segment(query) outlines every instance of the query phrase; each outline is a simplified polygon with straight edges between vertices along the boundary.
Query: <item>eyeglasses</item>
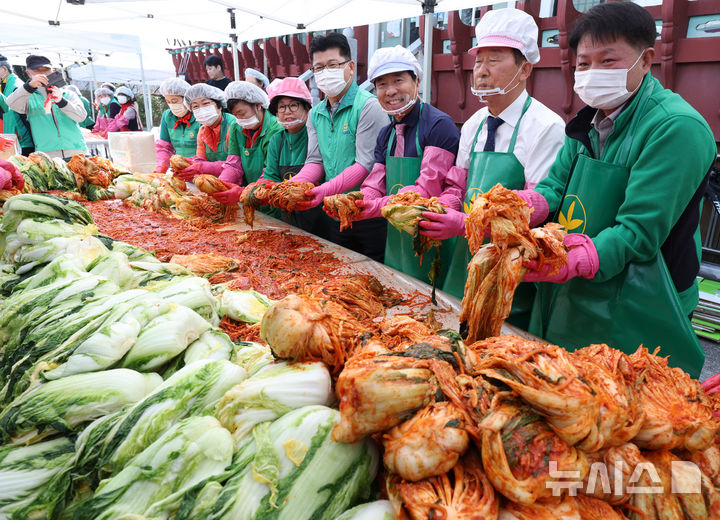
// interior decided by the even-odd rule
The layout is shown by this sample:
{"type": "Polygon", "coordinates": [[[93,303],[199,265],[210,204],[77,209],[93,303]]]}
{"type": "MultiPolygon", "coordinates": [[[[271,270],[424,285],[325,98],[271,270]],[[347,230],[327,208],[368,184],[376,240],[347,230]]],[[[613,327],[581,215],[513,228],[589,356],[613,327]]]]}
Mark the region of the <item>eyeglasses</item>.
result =
{"type": "Polygon", "coordinates": [[[287,111],[289,111],[293,113],[297,112],[300,108],[301,104],[294,102],[286,105],[278,105],[277,110],[278,113],[284,113],[287,111]]]}
{"type": "Polygon", "coordinates": [[[349,59],[342,62],[337,63],[331,62],[324,66],[313,66],[312,69],[314,74],[318,74],[326,69],[333,70],[341,69],[340,68],[352,60],[349,59]]]}

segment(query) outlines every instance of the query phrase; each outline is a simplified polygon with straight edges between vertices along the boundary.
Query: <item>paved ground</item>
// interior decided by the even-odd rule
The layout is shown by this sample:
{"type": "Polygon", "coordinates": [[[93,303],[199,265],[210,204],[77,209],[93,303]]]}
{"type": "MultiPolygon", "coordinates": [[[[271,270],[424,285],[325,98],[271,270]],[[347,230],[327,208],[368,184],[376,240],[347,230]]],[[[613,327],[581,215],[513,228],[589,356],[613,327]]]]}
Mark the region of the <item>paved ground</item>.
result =
{"type": "Polygon", "coordinates": [[[720,343],[700,339],[700,342],[706,354],[705,364],[701,373],[700,379],[701,381],[715,374],[720,373],[720,343]]]}

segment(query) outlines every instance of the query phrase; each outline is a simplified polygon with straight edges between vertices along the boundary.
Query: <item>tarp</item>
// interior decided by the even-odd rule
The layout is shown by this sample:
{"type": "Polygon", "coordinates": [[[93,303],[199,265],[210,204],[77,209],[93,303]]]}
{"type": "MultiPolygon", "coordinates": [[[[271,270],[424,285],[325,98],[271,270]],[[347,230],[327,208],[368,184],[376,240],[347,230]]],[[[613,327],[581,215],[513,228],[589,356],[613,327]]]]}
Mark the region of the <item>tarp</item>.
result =
{"type": "MultiPolygon", "coordinates": [[[[89,65],[78,67],[73,67],[68,70],[72,82],[85,87],[87,83],[98,82],[109,82],[119,84],[139,84],[142,79],[139,68],[125,67],[118,67],[102,65],[94,65],[94,69],[89,65]]],[[[152,87],[156,87],[164,80],[175,75],[175,70],[151,70],[145,69],[145,79],[147,84],[152,87]]]]}
{"type": "MultiPolygon", "coordinates": [[[[235,32],[240,42],[289,34],[345,28],[423,15],[423,2],[419,0],[264,0],[260,3],[241,0],[85,0],[83,5],[74,5],[61,0],[27,0],[23,2],[3,2],[0,11],[3,24],[57,24],[52,26],[77,32],[96,31],[101,27],[120,33],[139,35],[143,38],[151,36],[186,41],[212,41],[230,43],[230,32],[235,32]],[[231,31],[228,7],[236,10],[236,31],[231,31]]],[[[447,11],[483,5],[493,2],[481,0],[438,0],[433,3],[435,12],[447,11]]]]}

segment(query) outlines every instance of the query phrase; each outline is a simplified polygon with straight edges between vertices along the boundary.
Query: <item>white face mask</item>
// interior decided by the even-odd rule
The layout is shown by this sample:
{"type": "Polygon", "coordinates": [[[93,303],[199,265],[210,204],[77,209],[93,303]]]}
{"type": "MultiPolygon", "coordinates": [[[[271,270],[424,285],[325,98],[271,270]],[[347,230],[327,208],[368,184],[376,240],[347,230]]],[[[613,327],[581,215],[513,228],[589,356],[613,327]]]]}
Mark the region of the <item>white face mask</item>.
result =
{"type": "Polygon", "coordinates": [[[317,86],[326,95],[330,97],[334,97],[340,94],[348,83],[344,77],[344,66],[343,68],[331,70],[329,69],[325,69],[321,72],[314,75],[317,86]]]}
{"type": "Polygon", "coordinates": [[[305,124],[306,121],[305,118],[301,118],[303,119],[297,119],[290,121],[280,121],[278,120],[282,126],[286,129],[294,128],[305,124]]]}
{"type": "Polygon", "coordinates": [[[245,129],[254,129],[258,126],[260,122],[257,116],[253,115],[252,117],[248,118],[236,118],[237,124],[245,129]]]}
{"type": "Polygon", "coordinates": [[[516,73],[510,81],[504,88],[480,89],[475,89],[471,84],[471,93],[478,97],[482,102],[487,96],[499,95],[503,95],[508,93],[516,88],[520,83],[520,82],[517,83],[510,88],[507,88],[511,85],[522,69],[521,66],[516,73]]]}
{"type": "Polygon", "coordinates": [[[99,99],[100,103],[104,105],[108,105],[110,102],[111,98],[109,97],[103,97],[99,99]]]}
{"type": "Polygon", "coordinates": [[[129,100],[129,98],[127,96],[123,95],[119,95],[118,94],[117,99],[121,104],[126,104],[129,100]]]}
{"type": "Polygon", "coordinates": [[[575,80],[574,89],[582,101],[591,107],[603,110],[613,109],[620,106],[636,92],[642,83],[642,80],[632,92],[627,90],[628,73],[638,64],[644,53],[644,50],[629,69],[592,69],[581,71],[576,71],[574,75],[575,80]]]}
{"type": "Polygon", "coordinates": [[[396,109],[388,110],[383,107],[382,104],[380,105],[383,112],[387,114],[392,116],[396,116],[402,114],[407,110],[415,105],[418,99],[418,93],[416,88],[416,92],[414,95],[405,105],[400,108],[396,109]]]}
{"type": "Polygon", "coordinates": [[[211,125],[215,123],[219,118],[219,114],[216,105],[207,105],[209,106],[204,106],[197,109],[193,110],[193,114],[196,120],[202,125],[211,125]]]}
{"type": "Polygon", "coordinates": [[[174,116],[178,117],[182,117],[187,114],[188,110],[183,103],[168,103],[168,106],[174,116]]]}

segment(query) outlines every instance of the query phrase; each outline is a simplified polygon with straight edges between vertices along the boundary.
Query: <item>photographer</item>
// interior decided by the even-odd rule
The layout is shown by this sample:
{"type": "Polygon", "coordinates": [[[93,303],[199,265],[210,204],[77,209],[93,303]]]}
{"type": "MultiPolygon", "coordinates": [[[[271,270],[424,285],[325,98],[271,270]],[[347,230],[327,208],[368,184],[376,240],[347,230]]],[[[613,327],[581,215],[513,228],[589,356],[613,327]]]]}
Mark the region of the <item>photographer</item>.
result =
{"type": "Polygon", "coordinates": [[[53,68],[48,58],[31,54],[26,60],[27,73],[30,78],[24,85],[13,92],[6,100],[9,108],[20,114],[25,114],[30,127],[36,150],[47,153],[51,157],[59,157],[69,160],[74,154],[86,152],[86,145],[79,128],[79,123],[85,120],[87,113],[81,100],[73,92],[62,89],[62,78],[52,74],[53,68]]]}

